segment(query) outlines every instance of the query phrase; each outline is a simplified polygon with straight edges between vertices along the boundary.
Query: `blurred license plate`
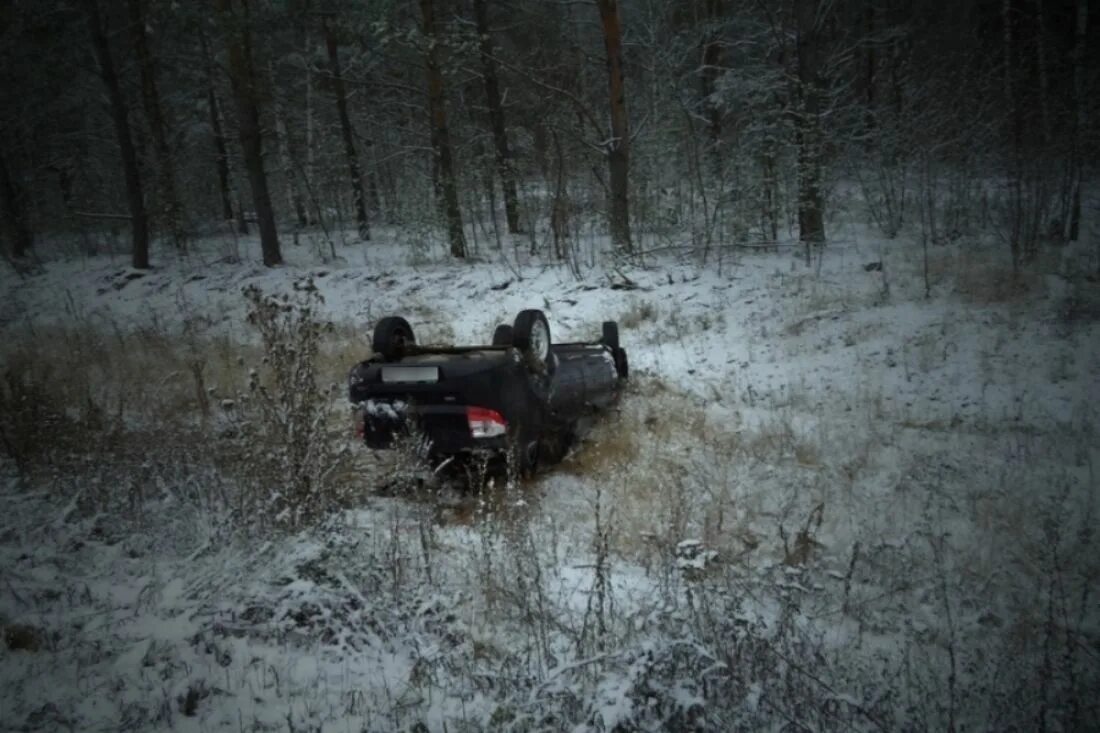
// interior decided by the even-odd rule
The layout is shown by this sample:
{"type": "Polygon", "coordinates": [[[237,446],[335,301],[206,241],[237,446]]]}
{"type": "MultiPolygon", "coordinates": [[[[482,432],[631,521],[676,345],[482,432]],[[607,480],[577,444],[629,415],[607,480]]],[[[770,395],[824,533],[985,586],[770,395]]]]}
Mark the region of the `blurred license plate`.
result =
{"type": "Polygon", "coordinates": [[[439,368],[434,366],[383,366],[381,374],[383,383],[433,383],[439,381],[439,368]]]}

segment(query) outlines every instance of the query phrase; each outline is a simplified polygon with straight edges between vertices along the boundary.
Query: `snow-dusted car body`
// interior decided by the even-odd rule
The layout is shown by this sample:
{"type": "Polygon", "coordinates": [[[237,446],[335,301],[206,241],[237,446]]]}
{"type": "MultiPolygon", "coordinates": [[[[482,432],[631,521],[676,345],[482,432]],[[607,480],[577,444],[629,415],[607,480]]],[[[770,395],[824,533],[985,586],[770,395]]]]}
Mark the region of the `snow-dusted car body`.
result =
{"type": "Polygon", "coordinates": [[[418,346],[406,320],[394,317],[383,319],[375,327],[373,356],[353,367],[349,375],[349,398],[356,407],[356,429],[370,448],[390,448],[401,436],[416,435],[423,441],[424,453],[435,462],[472,457],[510,457],[520,472],[532,472],[540,461],[553,460],[566,450],[580,420],[613,404],[628,374],[626,352],[619,346],[617,325],[605,322],[601,339],[589,342],[551,344],[548,322],[540,310],[521,311],[513,326],[499,325],[490,345],[462,346],[418,346]]]}

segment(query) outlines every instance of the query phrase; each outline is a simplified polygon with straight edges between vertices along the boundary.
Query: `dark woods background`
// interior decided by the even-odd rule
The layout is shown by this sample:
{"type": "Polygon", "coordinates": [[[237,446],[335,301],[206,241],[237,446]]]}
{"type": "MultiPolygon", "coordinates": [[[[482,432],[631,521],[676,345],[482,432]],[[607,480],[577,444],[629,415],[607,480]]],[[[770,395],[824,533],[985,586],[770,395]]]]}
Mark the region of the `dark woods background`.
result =
{"type": "Polygon", "coordinates": [[[907,227],[932,244],[980,233],[997,234],[1016,268],[1028,266],[1044,248],[1081,237],[1081,187],[1097,154],[1098,31],[1085,0],[955,0],[951,2],[763,0],[443,0],[338,2],[317,0],[8,0],[0,6],[0,191],[5,256],[17,264],[40,260],[46,240],[86,254],[124,247],[138,268],[205,235],[258,232],[266,264],[279,264],[284,247],[306,232],[332,241],[365,242],[380,225],[443,238],[453,257],[466,257],[512,234],[538,255],[568,259],[572,242],[586,234],[606,235],[622,256],[659,244],[701,250],[724,245],[766,246],[792,235],[808,245],[830,239],[830,222],[853,193],[862,202],[858,213],[888,238],[907,227]]]}

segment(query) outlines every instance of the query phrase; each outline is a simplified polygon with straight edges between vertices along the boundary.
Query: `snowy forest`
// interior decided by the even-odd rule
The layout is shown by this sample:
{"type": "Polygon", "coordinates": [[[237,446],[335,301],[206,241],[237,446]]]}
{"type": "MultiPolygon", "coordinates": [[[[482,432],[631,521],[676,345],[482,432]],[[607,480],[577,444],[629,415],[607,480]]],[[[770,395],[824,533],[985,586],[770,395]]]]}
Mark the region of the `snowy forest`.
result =
{"type": "Polygon", "coordinates": [[[0,17],[0,730],[363,731],[1096,730],[1100,725],[1100,554],[1093,526],[1100,507],[1100,25],[1086,0],[192,0],[6,0],[0,17]],[[615,320],[631,365],[624,393],[556,459],[529,475],[511,470],[456,486],[430,482],[414,445],[372,451],[354,431],[348,370],[372,354],[371,328],[385,316],[404,316],[425,345],[481,345],[525,308],[545,311],[554,342],[589,341],[615,320]]]}

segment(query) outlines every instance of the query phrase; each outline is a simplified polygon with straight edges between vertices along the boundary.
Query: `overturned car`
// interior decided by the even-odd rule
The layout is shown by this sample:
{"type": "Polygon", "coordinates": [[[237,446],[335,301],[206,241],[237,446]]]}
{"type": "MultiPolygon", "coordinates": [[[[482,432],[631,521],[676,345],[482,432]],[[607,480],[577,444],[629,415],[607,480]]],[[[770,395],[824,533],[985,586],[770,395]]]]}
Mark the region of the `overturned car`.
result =
{"type": "Polygon", "coordinates": [[[603,322],[601,338],[590,342],[552,343],[548,320],[541,310],[523,310],[511,324],[498,325],[489,345],[445,346],[418,344],[407,320],[394,316],[381,319],[375,326],[372,343],[374,355],[350,369],[348,394],[355,409],[356,430],[370,448],[387,449],[404,437],[415,436],[421,452],[434,466],[467,465],[470,459],[503,459],[520,474],[532,474],[540,464],[560,459],[575,436],[581,420],[614,404],[628,375],[628,360],[615,321],[603,322]]]}

